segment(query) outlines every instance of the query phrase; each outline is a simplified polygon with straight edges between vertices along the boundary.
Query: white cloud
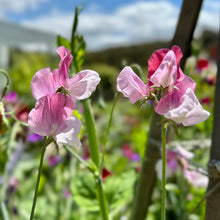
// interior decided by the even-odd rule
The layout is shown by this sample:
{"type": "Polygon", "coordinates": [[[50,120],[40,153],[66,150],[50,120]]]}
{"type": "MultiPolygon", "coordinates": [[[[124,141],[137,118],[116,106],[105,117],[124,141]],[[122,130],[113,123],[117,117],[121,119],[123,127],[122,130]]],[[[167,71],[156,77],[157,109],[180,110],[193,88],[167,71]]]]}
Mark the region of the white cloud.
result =
{"type": "Polygon", "coordinates": [[[25,11],[26,9],[30,9],[34,10],[37,9],[42,2],[47,2],[48,0],[15,0],[0,0],[0,13],[1,17],[4,17],[7,12],[15,12],[19,13],[25,11]]]}
{"type": "MultiPolygon", "coordinates": [[[[167,1],[144,2],[140,1],[119,8],[110,14],[99,13],[98,10],[86,10],[80,14],[78,31],[84,35],[87,43],[88,49],[98,49],[121,45],[134,44],[142,42],[158,40],[171,40],[174,33],[177,22],[180,9],[178,7],[167,1]]],[[[56,10],[52,10],[51,12],[34,20],[28,20],[21,22],[25,25],[45,30],[48,30],[65,36],[70,37],[73,18],[73,14],[63,12],[56,10]]],[[[209,27],[215,30],[219,28],[218,21],[219,22],[217,9],[213,12],[210,8],[215,8],[215,5],[209,5],[209,8],[205,8],[202,10],[197,29],[196,31],[197,35],[201,32],[204,27],[209,27]]]]}
{"type": "Polygon", "coordinates": [[[219,25],[220,17],[220,13],[219,15],[220,10],[220,6],[219,1],[205,1],[198,19],[198,24],[195,31],[195,36],[199,36],[205,28],[206,29],[218,32],[220,25],[220,23],[219,25]]]}

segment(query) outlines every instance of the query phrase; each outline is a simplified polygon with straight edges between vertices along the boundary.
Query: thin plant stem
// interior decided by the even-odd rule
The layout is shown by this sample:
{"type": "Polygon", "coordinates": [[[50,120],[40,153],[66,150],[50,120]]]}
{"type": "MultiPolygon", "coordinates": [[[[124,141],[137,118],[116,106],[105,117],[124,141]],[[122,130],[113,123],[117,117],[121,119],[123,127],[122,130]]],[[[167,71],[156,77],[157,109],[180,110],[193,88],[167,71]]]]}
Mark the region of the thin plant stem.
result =
{"type": "Polygon", "coordinates": [[[85,121],[87,130],[89,145],[91,157],[92,160],[97,167],[98,169],[100,165],[100,159],[98,143],[96,134],[95,123],[91,108],[90,103],[90,99],[85,99],[87,100],[83,100],[84,111],[85,117],[85,121]]]}
{"type": "Polygon", "coordinates": [[[112,123],[113,113],[118,99],[119,93],[118,91],[115,95],[114,102],[113,100],[112,108],[111,110],[109,119],[106,132],[103,146],[103,153],[101,158],[100,169],[101,170],[104,163],[104,159],[106,152],[106,146],[108,138],[108,136],[110,131],[111,123],[112,123]]]}
{"type": "Polygon", "coordinates": [[[93,168],[76,153],[68,146],[64,146],[66,150],[80,162],[88,169],[92,172],[95,178],[96,189],[97,197],[97,198],[99,202],[100,211],[102,218],[102,220],[108,220],[108,213],[106,200],[103,189],[102,184],[102,182],[100,178],[100,173],[96,170],[93,168]]]}
{"type": "MultiPolygon", "coordinates": [[[[161,209],[161,220],[165,220],[166,218],[166,127],[165,129],[164,124],[160,125],[162,126],[162,192],[161,209]]],[[[162,115],[161,120],[164,121],[164,116],[163,117],[162,115]]]]}
{"type": "Polygon", "coordinates": [[[0,68],[0,73],[6,77],[6,84],[2,92],[0,100],[1,102],[3,98],[7,91],[9,87],[9,76],[7,72],[1,69],[0,68]]]}
{"type": "Polygon", "coordinates": [[[100,178],[101,177],[97,177],[96,180],[95,178],[96,182],[97,196],[99,201],[100,211],[102,218],[102,220],[109,220],[108,214],[107,207],[106,199],[103,191],[102,182],[100,178]]]}
{"type": "Polygon", "coordinates": [[[6,206],[4,201],[1,201],[1,209],[3,220],[9,220],[9,218],[6,206]]]}
{"type": "Polygon", "coordinates": [[[89,165],[86,161],[85,161],[76,153],[68,146],[66,145],[63,147],[73,156],[81,163],[87,168],[90,170],[89,165]]]}
{"type": "Polygon", "coordinates": [[[44,156],[46,149],[47,144],[46,139],[46,137],[43,142],[43,145],[41,151],[41,155],[40,162],[38,170],[37,182],[36,184],[34,196],[33,201],[31,212],[30,219],[31,220],[34,218],[34,213],[37,200],[38,195],[38,191],[40,180],[41,175],[42,171],[43,163],[44,156]]]}

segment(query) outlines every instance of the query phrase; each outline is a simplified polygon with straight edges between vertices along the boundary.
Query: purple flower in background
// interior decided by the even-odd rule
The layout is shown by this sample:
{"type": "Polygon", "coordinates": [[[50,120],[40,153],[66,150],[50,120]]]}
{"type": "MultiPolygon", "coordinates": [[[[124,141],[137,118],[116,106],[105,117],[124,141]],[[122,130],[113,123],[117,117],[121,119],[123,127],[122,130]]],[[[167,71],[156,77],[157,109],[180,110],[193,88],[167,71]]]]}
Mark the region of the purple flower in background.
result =
{"type": "Polygon", "coordinates": [[[137,153],[133,153],[130,158],[132,161],[138,161],[136,162],[140,161],[140,155],[137,153]]]}
{"type": "Polygon", "coordinates": [[[5,95],[4,98],[4,102],[7,103],[16,104],[18,101],[18,96],[16,92],[14,91],[13,91],[10,93],[5,95]]]}
{"type": "Polygon", "coordinates": [[[66,199],[70,197],[71,195],[71,191],[68,189],[64,189],[63,194],[66,199]]]}
{"type": "Polygon", "coordinates": [[[133,152],[133,150],[132,150],[130,145],[128,144],[123,144],[122,147],[122,154],[126,157],[132,161],[139,161],[140,159],[140,157],[138,153],[133,152]]]}
{"type": "Polygon", "coordinates": [[[31,133],[33,134],[29,134],[27,137],[27,140],[32,143],[34,143],[38,141],[43,140],[43,137],[42,136],[35,133],[31,133]]]}
{"type": "Polygon", "coordinates": [[[48,165],[51,167],[53,167],[59,164],[62,160],[61,156],[59,155],[51,155],[50,157],[49,155],[48,161],[48,165]]]}

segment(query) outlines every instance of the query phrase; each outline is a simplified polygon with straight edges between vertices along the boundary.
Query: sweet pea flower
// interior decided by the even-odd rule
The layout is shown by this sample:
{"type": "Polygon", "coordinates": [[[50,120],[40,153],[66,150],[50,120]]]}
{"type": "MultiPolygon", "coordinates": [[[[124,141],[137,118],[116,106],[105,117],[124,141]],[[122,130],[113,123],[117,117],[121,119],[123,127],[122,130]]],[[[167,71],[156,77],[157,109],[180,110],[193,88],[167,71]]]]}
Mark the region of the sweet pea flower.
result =
{"type": "Polygon", "coordinates": [[[180,67],[180,61],[182,57],[182,53],[181,49],[177,46],[175,45],[170,50],[166,48],[157,50],[152,54],[148,61],[148,75],[147,77],[149,81],[149,86],[153,86],[155,82],[157,86],[161,85],[163,88],[171,86],[176,82],[174,81],[178,82],[182,80],[184,75],[180,67]],[[162,79],[159,78],[162,77],[162,79]],[[171,67],[169,68],[166,67],[171,67]]]}
{"type": "Polygon", "coordinates": [[[122,93],[125,97],[128,97],[130,102],[134,104],[136,102],[144,98],[148,97],[149,93],[149,89],[147,85],[145,85],[143,81],[139,78],[129,66],[127,66],[123,68],[123,69],[120,73],[117,79],[117,90],[122,93]]]}
{"type": "Polygon", "coordinates": [[[35,108],[30,111],[28,118],[28,123],[31,131],[39,135],[43,136],[52,137],[56,142],[59,147],[66,144],[67,145],[78,147],[81,145],[78,135],[79,135],[81,128],[81,124],[78,118],[72,115],[73,110],[75,105],[71,98],[63,94],[56,93],[54,94],[41,97],[43,98],[38,99],[36,103],[35,108]]]}
{"type": "Polygon", "coordinates": [[[70,95],[73,100],[80,100],[88,98],[95,89],[100,81],[100,78],[97,72],[90,70],[84,70],[78,73],[70,79],[68,73],[69,67],[73,57],[70,53],[70,51],[63,46],[62,46],[57,49],[57,53],[59,54],[60,58],[59,68],[54,70],[52,74],[50,68],[46,68],[39,71],[35,74],[31,82],[31,88],[33,97],[37,100],[44,96],[49,95],[56,93],[59,88],[64,88],[61,90],[70,95]]]}
{"type": "Polygon", "coordinates": [[[172,91],[177,79],[177,62],[175,54],[171,49],[165,56],[157,69],[150,78],[149,80],[152,82],[155,87],[169,88],[169,91],[172,91]]]}
{"type": "Polygon", "coordinates": [[[177,123],[181,123],[185,126],[188,126],[197,124],[204,121],[209,117],[210,113],[204,110],[200,104],[192,89],[191,88],[187,88],[187,89],[183,96],[179,97],[179,93],[175,93],[171,96],[168,94],[163,98],[161,100],[155,108],[155,110],[157,113],[165,116],[165,118],[170,119],[175,122],[177,123]]]}

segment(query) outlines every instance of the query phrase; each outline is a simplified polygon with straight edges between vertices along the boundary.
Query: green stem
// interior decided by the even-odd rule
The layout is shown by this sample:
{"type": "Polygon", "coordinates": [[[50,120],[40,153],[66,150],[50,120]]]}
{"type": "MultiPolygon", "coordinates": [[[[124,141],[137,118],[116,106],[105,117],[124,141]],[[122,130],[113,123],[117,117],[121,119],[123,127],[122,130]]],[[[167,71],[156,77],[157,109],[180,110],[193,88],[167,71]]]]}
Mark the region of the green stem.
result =
{"type": "Polygon", "coordinates": [[[4,201],[1,201],[1,209],[3,220],[9,220],[9,218],[6,206],[4,201]]]}
{"type": "Polygon", "coordinates": [[[68,146],[65,145],[64,148],[73,156],[87,168],[90,170],[89,165],[86,161],[85,161],[76,153],[68,146]]]}
{"type": "Polygon", "coordinates": [[[6,85],[2,92],[0,100],[1,101],[6,93],[9,87],[9,76],[7,72],[3,70],[0,69],[0,73],[6,77],[6,85]]]}
{"type": "Polygon", "coordinates": [[[110,129],[113,116],[113,113],[118,99],[119,93],[118,91],[115,95],[115,96],[112,107],[108,123],[106,132],[103,146],[103,153],[101,158],[100,169],[101,170],[103,166],[104,162],[104,157],[106,153],[106,146],[109,133],[110,129]]]}
{"type": "Polygon", "coordinates": [[[33,201],[32,208],[31,212],[30,219],[31,220],[34,218],[34,213],[37,200],[38,195],[38,191],[40,180],[41,175],[42,171],[43,163],[44,155],[46,150],[46,146],[48,145],[46,141],[46,137],[43,142],[43,145],[41,151],[41,157],[39,166],[38,171],[37,183],[36,184],[34,196],[33,201]]]}
{"type": "Polygon", "coordinates": [[[67,151],[72,155],[87,168],[93,173],[95,180],[96,188],[97,198],[99,202],[100,212],[103,220],[108,220],[108,214],[107,205],[104,193],[102,186],[102,182],[100,178],[100,174],[97,170],[92,167],[90,167],[88,163],[85,161],[76,153],[68,146],[64,146],[67,151]]]}
{"type": "Polygon", "coordinates": [[[102,220],[108,220],[109,218],[108,219],[108,214],[107,205],[105,197],[102,186],[102,182],[99,176],[95,178],[96,184],[97,197],[99,201],[100,211],[101,217],[102,215],[102,220]]]}
{"type": "MultiPolygon", "coordinates": [[[[162,199],[161,206],[162,204],[161,213],[161,220],[165,220],[166,218],[166,127],[165,129],[163,124],[161,125],[162,127],[162,199]]],[[[164,121],[164,116],[161,117],[162,121],[164,121]]]]}
{"type": "Polygon", "coordinates": [[[92,160],[97,167],[98,169],[100,164],[100,159],[98,143],[96,135],[95,124],[92,112],[90,105],[90,100],[88,99],[84,100],[83,99],[83,103],[85,115],[85,121],[87,130],[89,145],[91,157],[92,160]]]}

